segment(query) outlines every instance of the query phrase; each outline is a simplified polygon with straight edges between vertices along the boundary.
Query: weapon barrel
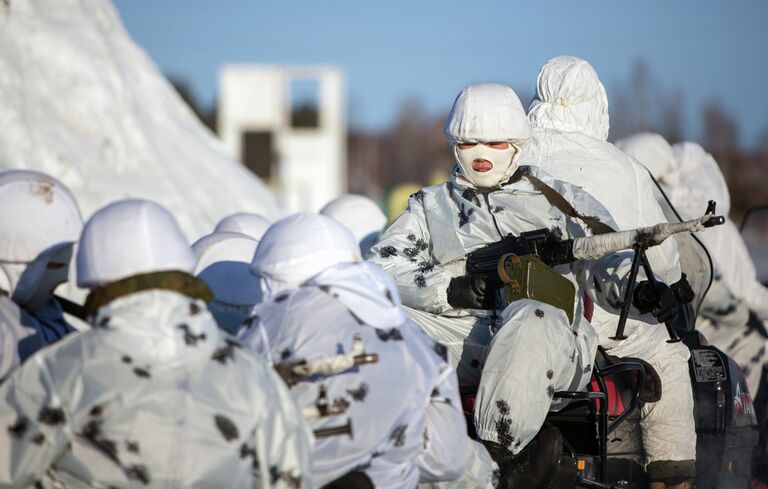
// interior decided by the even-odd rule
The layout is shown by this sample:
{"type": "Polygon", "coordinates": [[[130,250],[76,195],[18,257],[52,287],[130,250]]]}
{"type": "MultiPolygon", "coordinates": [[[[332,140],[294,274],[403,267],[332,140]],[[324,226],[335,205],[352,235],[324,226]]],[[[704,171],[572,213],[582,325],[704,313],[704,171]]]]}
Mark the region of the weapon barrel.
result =
{"type": "Polygon", "coordinates": [[[574,239],[573,248],[573,256],[577,259],[594,260],[615,252],[632,249],[635,244],[639,244],[644,249],[659,244],[672,235],[685,232],[697,232],[713,226],[723,224],[725,219],[721,216],[704,215],[703,217],[678,223],[662,223],[647,227],[574,239]]]}

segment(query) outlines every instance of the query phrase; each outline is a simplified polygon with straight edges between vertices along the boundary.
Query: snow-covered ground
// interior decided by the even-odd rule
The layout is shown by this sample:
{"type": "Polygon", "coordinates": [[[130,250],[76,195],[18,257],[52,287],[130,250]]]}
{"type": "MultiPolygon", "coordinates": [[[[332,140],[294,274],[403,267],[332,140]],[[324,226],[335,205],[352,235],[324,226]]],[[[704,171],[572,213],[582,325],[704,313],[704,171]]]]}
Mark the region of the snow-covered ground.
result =
{"type": "Polygon", "coordinates": [[[191,241],[209,232],[221,217],[239,211],[259,212],[273,218],[280,214],[273,196],[259,179],[227,155],[218,140],[195,117],[145,53],[128,35],[115,9],[108,0],[0,0],[0,169],[25,168],[43,171],[61,179],[77,195],[85,217],[111,201],[129,197],[143,197],[158,201],[173,212],[191,241]]]}

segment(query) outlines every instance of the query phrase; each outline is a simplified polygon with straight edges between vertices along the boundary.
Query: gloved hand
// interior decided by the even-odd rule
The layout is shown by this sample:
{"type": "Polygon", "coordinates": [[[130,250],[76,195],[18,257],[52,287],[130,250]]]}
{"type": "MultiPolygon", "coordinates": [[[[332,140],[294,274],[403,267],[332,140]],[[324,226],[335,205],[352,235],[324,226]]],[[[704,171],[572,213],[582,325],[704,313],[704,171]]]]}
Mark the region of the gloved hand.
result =
{"type": "Polygon", "coordinates": [[[475,275],[468,275],[452,278],[447,291],[448,303],[453,307],[459,309],[469,308],[474,309],[495,309],[497,292],[501,282],[496,274],[477,274],[475,275]]]}
{"type": "Polygon", "coordinates": [[[642,313],[650,313],[661,323],[674,320],[677,316],[677,311],[678,301],[674,291],[667,285],[660,282],[655,286],[646,280],[639,283],[635,289],[633,303],[638,310],[642,313]]]}
{"type": "Polygon", "coordinates": [[[695,294],[687,279],[686,273],[682,273],[679,281],[675,283],[671,286],[679,303],[684,304],[690,303],[695,297],[695,294]]]}

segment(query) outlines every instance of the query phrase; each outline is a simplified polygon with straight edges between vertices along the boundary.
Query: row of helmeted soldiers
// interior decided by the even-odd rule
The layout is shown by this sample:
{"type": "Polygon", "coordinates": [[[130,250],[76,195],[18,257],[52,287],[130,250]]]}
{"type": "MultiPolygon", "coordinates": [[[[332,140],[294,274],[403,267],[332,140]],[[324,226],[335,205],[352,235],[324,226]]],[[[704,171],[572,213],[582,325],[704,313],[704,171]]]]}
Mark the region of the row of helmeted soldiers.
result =
{"type": "MultiPolygon", "coordinates": [[[[727,206],[727,187],[714,185],[696,194],[693,177],[722,178],[705,153],[692,143],[673,149],[657,136],[643,135],[622,142],[623,152],[608,142],[607,97],[593,69],[584,60],[560,56],[543,66],[528,115],[511,87],[494,84],[471,85],[458,94],[445,128],[457,162],[448,181],[413,194],[406,211],[379,236],[386,220],[374,204],[359,196],[345,196],[327,206],[321,214],[296,214],[272,223],[256,215],[240,214],[224,219],[212,233],[190,246],[171,214],[158,204],[144,200],[117,201],[96,212],[84,225],[75,198],[61,182],[41,173],[19,170],[0,174],[0,361],[0,487],[415,487],[526,487],[548,481],[527,479],[541,446],[555,446],[558,434],[540,430],[548,411],[561,405],[554,392],[585,388],[598,344],[614,355],[639,357],[657,371],[664,391],[660,399],[642,407],[641,422],[648,474],[655,487],[670,487],[693,480],[696,440],[686,347],[669,343],[663,326],[690,291],[693,278],[682,275],[677,241],[668,240],[647,252],[662,287],[651,290],[642,280],[634,297],[627,341],[611,341],[627,280],[632,252],[620,252],[555,267],[578,288],[570,311],[534,299],[500,303],[494,276],[467,271],[466,255],[507,236],[544,228],[566,240],[595,234],[597,224],[618,231],[667,221],[645,163],[681,213],[698,218],[710,197],[727,206]],[[91,326],[75,333],[52,290],[65,281],[76,242],[77,285],[90,291],[80,314],[91,326]],[[461,395],[474,398],[472,422],[480,442],[468,439],[461,395]],[[582,314],[584,293],[596,306],[590,322],[582,314]],[[542,189],[554,191],[571,206],[565,209],[542,189]]],[[[722,262],[715,241],[737,240],[718,229],[704,232],[720,270],[721,300],[731,300],[737,309],[767,319],[765,289],[754,285],[754,268],[722,262]]],[[[708,307],[710,325],[723,321],[719,302],[708,307]]],[[[744,327],[745,317],[730,315],[727,320],[744,327]]]]}

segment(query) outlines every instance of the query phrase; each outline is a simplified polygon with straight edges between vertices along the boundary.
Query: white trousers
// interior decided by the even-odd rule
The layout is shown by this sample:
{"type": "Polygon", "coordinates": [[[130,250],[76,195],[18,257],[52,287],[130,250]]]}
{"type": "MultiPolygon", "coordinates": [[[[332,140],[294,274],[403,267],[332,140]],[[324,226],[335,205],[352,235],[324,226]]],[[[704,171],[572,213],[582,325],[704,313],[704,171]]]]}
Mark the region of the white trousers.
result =
{"type": "Polygon", "coordinates": [[[640,415],[640,426],[646,462],[696,460],[696,435],[691,381],[688,362],[690,354],[689,349],[682,342],[674,343],[667,343],[669,337],[665,326],[636,320],[628,320],[626,330],[627,339],[620,341],[611,340],[618,322],[618,316],[602,311],[596,306],[593,321],[600,337],[600,345],[604,347],[609,354],[620,357],[635,357],[647,362],[658,372],[662,385],[662,397],[658,402],[643,404],[640,415]]]}
{"type": "Polygon", "coordinates": [[[474,421],[478,436],[482,439],[498,443],[517,453],[530,442],[540,429],[548,412],[566,404],[553,398],[554,392],[564,390],[582,390],[591,377],[593,360],[597,346],[597,337],[591,325],[584,319],[578,318],[572,327],[563,311],[546,304],[532,300],[519,300],[506,307],[496,322],[487,318],[438,316],[418,311],[408,310],[412,317],[433,338],[447,345],[453,354],[460,386],[464,392],[477,388],[474,421]]]}

